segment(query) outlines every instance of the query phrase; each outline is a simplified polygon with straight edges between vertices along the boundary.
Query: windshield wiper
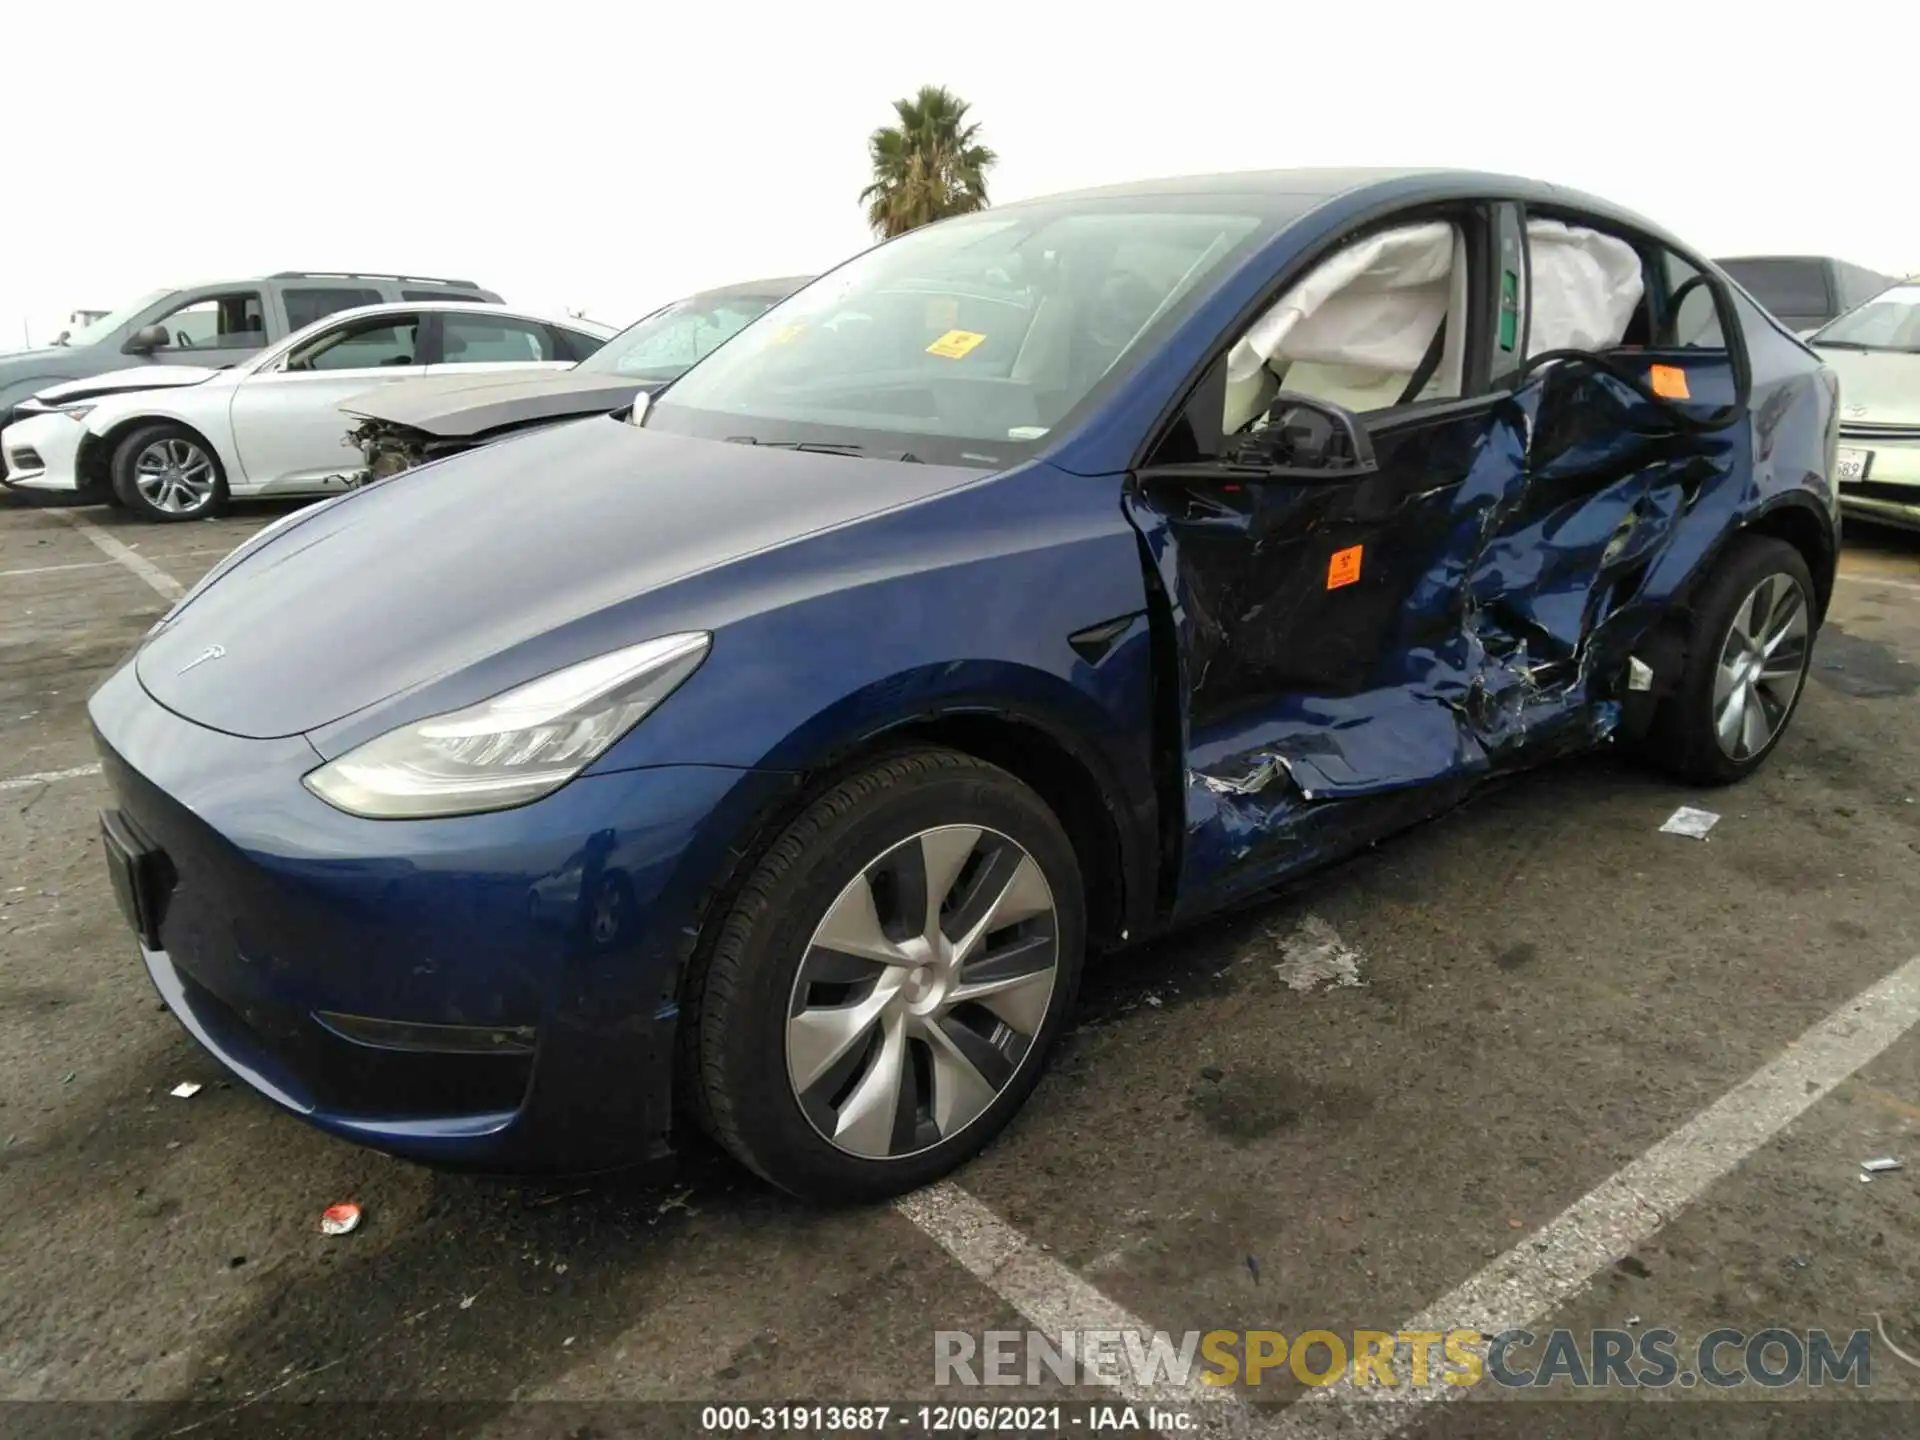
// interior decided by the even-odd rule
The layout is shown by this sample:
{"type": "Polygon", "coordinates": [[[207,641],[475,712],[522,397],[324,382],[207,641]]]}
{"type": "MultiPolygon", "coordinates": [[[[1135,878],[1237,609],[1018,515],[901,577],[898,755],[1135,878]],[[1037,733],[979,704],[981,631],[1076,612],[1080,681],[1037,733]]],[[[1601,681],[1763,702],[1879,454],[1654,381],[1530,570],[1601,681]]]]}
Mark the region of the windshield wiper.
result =
{"type": "Polygon", "coordinates": [[[729,436],[730,443],[750,444],[767,448],[784,448],[799,451],[891,460],[908,463],[923,463],[912,452],[871,452],[859,445],[842,442],[786,441],[764,441],[752,436],[729,436]]]}

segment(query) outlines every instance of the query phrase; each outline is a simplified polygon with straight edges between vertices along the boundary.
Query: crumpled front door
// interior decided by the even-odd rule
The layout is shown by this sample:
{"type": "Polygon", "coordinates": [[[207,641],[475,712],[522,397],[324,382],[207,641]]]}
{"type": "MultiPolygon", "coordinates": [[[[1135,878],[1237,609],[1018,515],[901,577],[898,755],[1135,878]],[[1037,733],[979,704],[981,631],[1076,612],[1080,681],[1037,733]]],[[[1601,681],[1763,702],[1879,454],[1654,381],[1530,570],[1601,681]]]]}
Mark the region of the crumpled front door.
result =
{"type": "MultiPolygon", "coordinates": [[[[1619,673],[1634,640],[1660,612],[1641,587],[1681,516],[1707,491],[1735,491],[1746,426],[1708,435],[1675,434],[1629,386],[1580,364],[1547,367],[1511,395],[1380,417],[1369,426],[1378,473],[1332,484],[1141,478],[1128,488],[1128,514],[1145,539],[1177,637],[1184,748],[1185,834],[1179,905],[1207,909],[1443,809],[1488,772],[1596,741],[1616,722],[1619,673]]],[[[1725,403],[1733,388],[1723,354],[1673,352],[1703,406],[1725,403]]]]}

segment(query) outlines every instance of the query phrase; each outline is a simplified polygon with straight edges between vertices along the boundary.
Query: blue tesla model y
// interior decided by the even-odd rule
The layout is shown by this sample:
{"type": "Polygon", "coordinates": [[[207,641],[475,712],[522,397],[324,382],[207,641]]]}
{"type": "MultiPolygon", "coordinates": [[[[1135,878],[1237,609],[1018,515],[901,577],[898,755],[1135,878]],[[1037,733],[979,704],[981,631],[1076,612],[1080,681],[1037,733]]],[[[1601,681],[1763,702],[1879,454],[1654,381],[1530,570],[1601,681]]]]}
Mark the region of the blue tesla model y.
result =
{"type": "Polygon", "coordinates": [[[825,1200],[883,1196],[927,1182],[987,1144],[1033,1091],[1088,958],[1237,902],[1448,807],[1489,776],[1609,742],[1702,785],[1736,781],[1764,762],[1791,720],[1836,569],[1835,382],[1818,358],[1695,251],[1635,214],[1548,184],[1474,173],[1327,171],[1171,179],[1007,205],[920,229],[848,261],[764,315],[651,401],[455,456],[286,518],[222,561],[90,701],[113,801],[101,819],[108,866],[152,980],[183,1025],[252,1088],[333,1134],[424,1160],[491,1168],[605,1168],[663,1154],[694,1125],[775,1185],[825,1200]]]}

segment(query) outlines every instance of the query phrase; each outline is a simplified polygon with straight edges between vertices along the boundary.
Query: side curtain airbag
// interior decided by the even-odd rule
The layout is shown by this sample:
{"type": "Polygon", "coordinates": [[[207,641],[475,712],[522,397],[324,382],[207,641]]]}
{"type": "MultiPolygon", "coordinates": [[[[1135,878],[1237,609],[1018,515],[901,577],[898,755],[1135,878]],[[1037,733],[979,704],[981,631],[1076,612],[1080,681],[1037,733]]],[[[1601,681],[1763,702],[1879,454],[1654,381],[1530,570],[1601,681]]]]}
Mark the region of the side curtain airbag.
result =
{"type": "Polygon", "coordinates": [[[1528,356],[1568,348],[1600,353],[1619,346],[1644,292],[1641,258],[1631,245],[1614,237],[1554,220],[1532,219],[1527,224],[1531,272],[1528,356]]]}
{"type": "Polygon", "coordinates": [[[1454,253],[1453,226],[1437,221],[1393,229],[1365,238],[1328,258],[1286,293],[1230,351],[1228,366],[1230,382],[1253,378],[1267,362],[1278,360],[1404,374],[1417,370],[1447,312],[1454,253]]]}

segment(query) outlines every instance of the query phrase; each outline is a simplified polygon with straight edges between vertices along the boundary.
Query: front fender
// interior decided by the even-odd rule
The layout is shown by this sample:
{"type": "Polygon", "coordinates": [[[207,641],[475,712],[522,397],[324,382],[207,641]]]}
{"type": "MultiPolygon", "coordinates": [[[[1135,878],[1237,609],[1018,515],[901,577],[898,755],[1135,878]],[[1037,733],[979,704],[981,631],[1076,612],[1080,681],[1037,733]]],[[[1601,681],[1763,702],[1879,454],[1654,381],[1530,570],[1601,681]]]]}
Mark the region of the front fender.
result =
{"type": "Polygon", "coordinates": [[[173,422],[193,430],[212,448],[229,483],[245,478],[232,436],[228,412],[233,391],[224,386],[214,391],[188,386],[177,392],[162,391],[138,392],[125,398],[102,398],[86,419],[85,433],[93,445],[103,447],[107,464],[119,441],[141,425],[159,422],[173,422]]]}

